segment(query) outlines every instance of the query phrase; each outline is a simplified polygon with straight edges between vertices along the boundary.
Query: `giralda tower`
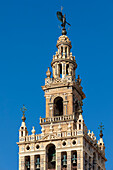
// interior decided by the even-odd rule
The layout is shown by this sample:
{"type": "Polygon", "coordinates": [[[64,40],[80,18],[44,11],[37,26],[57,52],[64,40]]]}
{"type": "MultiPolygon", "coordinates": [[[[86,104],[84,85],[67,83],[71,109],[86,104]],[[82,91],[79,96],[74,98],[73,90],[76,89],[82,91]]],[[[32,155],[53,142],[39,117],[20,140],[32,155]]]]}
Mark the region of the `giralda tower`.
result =
{"type": "Polygon", "coordinates": [[[94,133],[87,129],[82,114],[82,107],[83,103],[82,100],[86,97],[82,90],[81,81],[80,76],[76,77],[76,73],[77,64],[75,58],[72,54],[71,49],[72,47],[70,39],[66,35],[66,31],[65,26],[67,22],[66,21],[65,14],[63,17],[62,12],[57,12],[58,19],[62,22],[62,35],[58,39],[56,45],[58,49],[53,57],[51,64],[52,70],[51,74],[49,67],[46,73],[45,84],[42,88],[45,94],[46,106],[46,111],[45,118],[40,118],[41,134],[35,134],[35,128],[33,128],[29,136],[25,122],[25,113],[26,109],[24,105],[22,109],[23,114],[21,126],[19,130],[19,142],[17,142],[19,149],[19,170],[105,170],[105,160],[106,162],[105,153],[105,148],[103,140],[102,125],[100,127],[100,139],[97,141],[94,133]]]}

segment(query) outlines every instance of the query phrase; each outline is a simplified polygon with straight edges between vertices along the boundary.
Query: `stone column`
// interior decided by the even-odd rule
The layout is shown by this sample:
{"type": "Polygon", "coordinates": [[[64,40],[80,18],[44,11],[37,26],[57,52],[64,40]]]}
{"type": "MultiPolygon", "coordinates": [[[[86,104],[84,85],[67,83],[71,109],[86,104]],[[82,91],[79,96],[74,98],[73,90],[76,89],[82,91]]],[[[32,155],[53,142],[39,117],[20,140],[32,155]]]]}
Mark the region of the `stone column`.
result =
{"type": "Polygon", "coordinates": [[[58,47],[58,54],[60,54],[60,49],[58,47]]]}
{"type": "Polygon", "coordinates": [[[40,170],[46,170],[46,166],[45,157],[46,157],[45,154],[41,154],[43,155],[40,155],[40,170]]]}
{"type": "Polygon", "coordinates": [[[60,66],[61,65],[57,64],[57,77],[60,77],[60,66]]]}
{"type": "Polygon", "coordinates": [[[35,156],[33,155],[31,156],[30,157],[30,168],[31,170],[35,170],[35,156]]]}
{"type": "Polygon", "coordinates": [[[64,78],[66,74],[66,65],[63,61],[62,66],[62,78],[64,78]]]}
{"type": "Polygon", "coordinates": [[[63,58],[65,58],[65,50],[66,46],[63,46],[63,58]]]}
{"type": "Polygon", "coordinates": [[[49,117],[53,117],[53,111],[54,107],[53,109],[54,103],[49,103],[49,117]]]}
{"type": "Polygon", "coordinates": [[[52,66],[53,72],[53,76],[55,79],[55,65],[52,66]]]}
{"type": "Polygon", "coordinates": [[[66,115],[66,109],[67,105],[64,104],[63,107],[63,115],[66,115]]]}
{"type": "Polygon", "coordinates": [[[69,56],[69,51],[70,51],[69,47],[67,47],[67,56],[69,56]]]}
{"type": "Polygon", "coordinates": [[[66,115],[67,115],[67,107],[68,101],[63,101],[63,114],[66,115]]]}
{"type": "Polygon", "coordinates": [[[71,170],[71,151],[67,151],[67,170],[71,170]]]}
{"type": "Polygon", "coordinates": [[[25,157],[23,156],[19,156],[19,170],[25,170],[25,157]]]}
{"type": "Polygon", "coordinates": [[[55,79],[57,76],[57,63],[55,63],[55,79]]]}
{"type": "Polygon", "coordinates": [[[78,150],[77,153],[77,170],[83,170],[83,151],[78,150]]]}
{"type": "Polygon", "coordinates": [[[57,152],[56,150],[56,170],[61,170],[61,152],[57,152]]]}

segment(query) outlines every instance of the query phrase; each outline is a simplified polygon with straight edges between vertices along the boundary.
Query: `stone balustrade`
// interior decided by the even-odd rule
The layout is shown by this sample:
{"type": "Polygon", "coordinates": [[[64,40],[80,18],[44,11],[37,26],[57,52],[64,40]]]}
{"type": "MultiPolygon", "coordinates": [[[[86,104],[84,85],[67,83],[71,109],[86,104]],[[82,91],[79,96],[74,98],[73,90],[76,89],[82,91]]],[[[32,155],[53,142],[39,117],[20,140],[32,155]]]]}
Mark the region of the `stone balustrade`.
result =
{"type": "MultiPolygon", "coordinates": [[[[44,138],[43,134],[37,134],[35,135],[31,135],[23,137],[20,137],[19,142],[26,142],[35,141],[42,140],[43,136],[44,138]]],[[[58,134],[55,134],[56,138],[64,138],[65,136],[65,138],[69,136],[73,136],[74,137],[78,135],[77,132],[77,130],[72,130],[74,131],[70,131],[70,133],[67,131],[61,131],[56,133],[58,134]]],[[[48,133],[48,138],[49,140],[50,136],[48,133]]],[[[54,136],[54,133],[53,134],[54,136]]]]}
{"type": "Polygon", "coordinates": [[[40,116],[40,124],[48,124],[46,123],[50,124],[49,123],[59,122],[66,121],[75,120],[75,115],[65,115],[61,116],[56,116],[49,118],[41,118],[40,116]]]}
{"type": "Polygon", "coordinates": [[[63,58],[67,59],[71,60],[75,60],[75,57],[71,55],[73,54],[71,52],[70,55],[67,55],[66,58],[65,57],[64,55],[60,54],[53,55],[53,62],[55,60],[62,59],[63,58]]]}

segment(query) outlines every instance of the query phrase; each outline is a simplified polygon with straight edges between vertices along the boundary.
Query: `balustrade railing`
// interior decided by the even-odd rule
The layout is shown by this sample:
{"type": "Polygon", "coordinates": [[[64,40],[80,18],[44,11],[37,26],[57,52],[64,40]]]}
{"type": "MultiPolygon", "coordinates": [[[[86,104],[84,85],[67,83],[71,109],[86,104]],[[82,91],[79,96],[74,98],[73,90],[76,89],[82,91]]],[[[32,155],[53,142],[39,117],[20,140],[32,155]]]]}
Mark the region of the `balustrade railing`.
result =
{"type": "Polygon", "coordinates": [[[49,123],[62,121],[73,120],[75,119],[75,116],[73,115],[64,115],[62,116],[56,116],[49,118],[41,118],[40,116],[40,124],[42,124],[49,123]]]}
{"type": "MultiPolygon", "coordinates": [[[[19,141],[22,142],[27,142],[31,141],[40,140],[43,138],[42,134],[37,134],[39,135],[35,134],[37,135],[31,135],[23,137],[21,137],[19,141]]],[[[68,132],[66,131],[62,131],[60,132],[61,134],[59,137],[59,131],[56,136],[58,137],[56,138],[60,137],[58,138],[67,137],[68,136],[68,132]]],[[[72,130],[70,136],[74,136],[72,137],[77,136],[77,130],[73,130],[73,132],[72,130]]]]}

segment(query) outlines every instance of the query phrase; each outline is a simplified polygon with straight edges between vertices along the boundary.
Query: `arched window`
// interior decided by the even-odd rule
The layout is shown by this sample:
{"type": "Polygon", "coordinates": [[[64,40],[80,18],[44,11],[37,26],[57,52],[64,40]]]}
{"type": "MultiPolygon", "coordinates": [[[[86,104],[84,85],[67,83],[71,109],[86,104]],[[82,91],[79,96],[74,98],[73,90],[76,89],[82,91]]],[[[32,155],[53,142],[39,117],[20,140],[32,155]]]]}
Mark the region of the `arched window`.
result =
{"type": "Polygon", "coordinates": [[[69,64],[67,64],[66,67],[66,75],[68,75],[69,71],[68,72],[69,68],[69,64]]]}
{"type": "Polygon", "coordinates": [[[79,124],[79,130],[81,130],[81,124],[79,124]]]}
{"type": "Polygon", "coordinates": [[[59,72],[61,79],[62,77],[62,64],[59,64],[59,70],[60,68],[59,72]]]}
{"type": "Polygon", "coordinates": [[[61,47],[61,54],[63,57],[63,47],[61,47]]]}
{"type": "Polygon", "coordinates": [[[21,137],[23,137],[23,131],[21,131],[21,137]]]}
{"type": "Polygon", "coordinates": [[[56,149],[54,144],[49,144],[46,148],[46,153],[47,157],[46,162],[47,160],[47,169],[48,169],[51,170],[49,169],[53,170],[54,169],[55,170],[56,164],[56,149]]]}
{"type": "Polygon", "coordinates": [[[65,58],[67,58],[67,46],[65,49],[65,58]]]}
{"type": "Polygon", "coordinates": [[[56,99],[55,97],[54,104],[54,116],[62,116],[63,114],[63,101],[62,97],[57,97],[56,99]]]}

